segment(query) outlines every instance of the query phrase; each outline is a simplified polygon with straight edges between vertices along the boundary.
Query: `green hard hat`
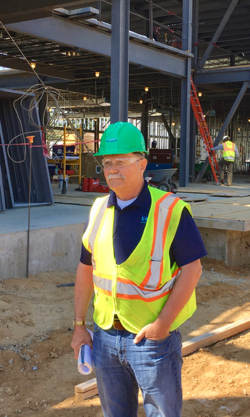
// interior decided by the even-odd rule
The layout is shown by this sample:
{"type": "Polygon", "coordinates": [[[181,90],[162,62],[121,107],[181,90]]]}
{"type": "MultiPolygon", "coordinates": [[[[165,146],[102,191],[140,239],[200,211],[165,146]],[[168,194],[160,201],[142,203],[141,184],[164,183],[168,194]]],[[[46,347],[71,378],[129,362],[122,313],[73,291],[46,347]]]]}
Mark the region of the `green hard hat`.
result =
{"type": "Polygon", "coordinates": [[[142,134],[139,129],[130,123],[126,122],[116,122],[118,123],[111,124],[104,132],[102,136],[99,151],[94,156],[105,155],[126,154],[136,152],[141,152],[148,153],[145,147],[145,143],[144,138],[142,134]]]}

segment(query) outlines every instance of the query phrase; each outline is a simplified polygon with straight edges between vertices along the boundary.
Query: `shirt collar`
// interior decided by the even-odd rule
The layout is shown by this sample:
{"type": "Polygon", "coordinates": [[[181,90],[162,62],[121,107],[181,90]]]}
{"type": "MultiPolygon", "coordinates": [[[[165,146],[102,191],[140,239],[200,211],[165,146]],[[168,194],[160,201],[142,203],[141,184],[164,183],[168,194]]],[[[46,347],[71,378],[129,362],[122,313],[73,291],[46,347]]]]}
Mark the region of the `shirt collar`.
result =
{"type": "MultiPolygon", "coordinates": [[[[150,193],[148,188],[148,184],[145,180],[144,182],[144,186],[142,190],[135,201],[131,204],[134,205],[135,205],[139,207],[144,207],[151,204],[151,198],[150,193]]],[[[107,207],[116,206],[114,207],[118,208],[116,196],[116,194],[111,189],[111,191],[108,202],[107,207]]]]}

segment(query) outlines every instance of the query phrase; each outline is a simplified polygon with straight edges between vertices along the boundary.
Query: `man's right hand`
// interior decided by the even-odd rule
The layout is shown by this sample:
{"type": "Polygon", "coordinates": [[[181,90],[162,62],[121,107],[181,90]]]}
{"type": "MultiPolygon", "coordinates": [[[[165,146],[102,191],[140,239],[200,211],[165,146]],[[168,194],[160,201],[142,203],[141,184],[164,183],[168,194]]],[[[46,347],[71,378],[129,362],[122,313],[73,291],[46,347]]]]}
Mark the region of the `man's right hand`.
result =
{"type": "Polygon", "coordinates": [[[74,351],[74,355],[75,359],[78,359],[79,351],[80,347],[85,344],[88,344],[93,350],[93,342],[89,332],[88,331],[84,325],[76,325],[74,329],[73,338],[72,337],[71,347],[72,347],[74,351]]]}

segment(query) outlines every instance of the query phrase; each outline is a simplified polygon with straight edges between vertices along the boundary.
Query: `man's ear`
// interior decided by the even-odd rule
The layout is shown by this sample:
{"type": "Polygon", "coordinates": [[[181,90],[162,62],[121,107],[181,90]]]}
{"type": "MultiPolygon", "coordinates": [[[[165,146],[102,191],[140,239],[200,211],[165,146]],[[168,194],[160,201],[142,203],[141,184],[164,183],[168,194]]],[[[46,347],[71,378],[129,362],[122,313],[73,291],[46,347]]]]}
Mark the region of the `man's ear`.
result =
{"type": "Polygon", "coordinates": [[[142,173],[146,170],[147,164],[148,163],[146,158],[144,158],[140,160],[140,165],[142,172],[142,173]]]}

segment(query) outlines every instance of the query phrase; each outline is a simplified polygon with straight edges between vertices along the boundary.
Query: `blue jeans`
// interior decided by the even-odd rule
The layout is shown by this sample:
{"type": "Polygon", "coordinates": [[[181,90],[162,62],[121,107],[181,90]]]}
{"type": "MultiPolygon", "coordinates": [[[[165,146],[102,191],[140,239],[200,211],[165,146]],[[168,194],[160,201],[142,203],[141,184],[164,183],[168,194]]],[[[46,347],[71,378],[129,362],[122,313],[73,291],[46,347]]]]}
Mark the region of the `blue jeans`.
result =
{"type": "Polygon", "coordinates": [[[173,331],[167,338],[155,341],[143,338],[136,346],[133,342],[135,335],[124,330],[115,330],[114,328],[104,331],[95,324],[94,328],[93,349],[93,358],[96,374],[98,390],[104,417],[136,417],[138,409],[138,387],[142,393],[145,412],[147,417],[180,417],[182,406],[181,369],[182,365],[181,344],[181,337],[179,331],[173,331]]]}

